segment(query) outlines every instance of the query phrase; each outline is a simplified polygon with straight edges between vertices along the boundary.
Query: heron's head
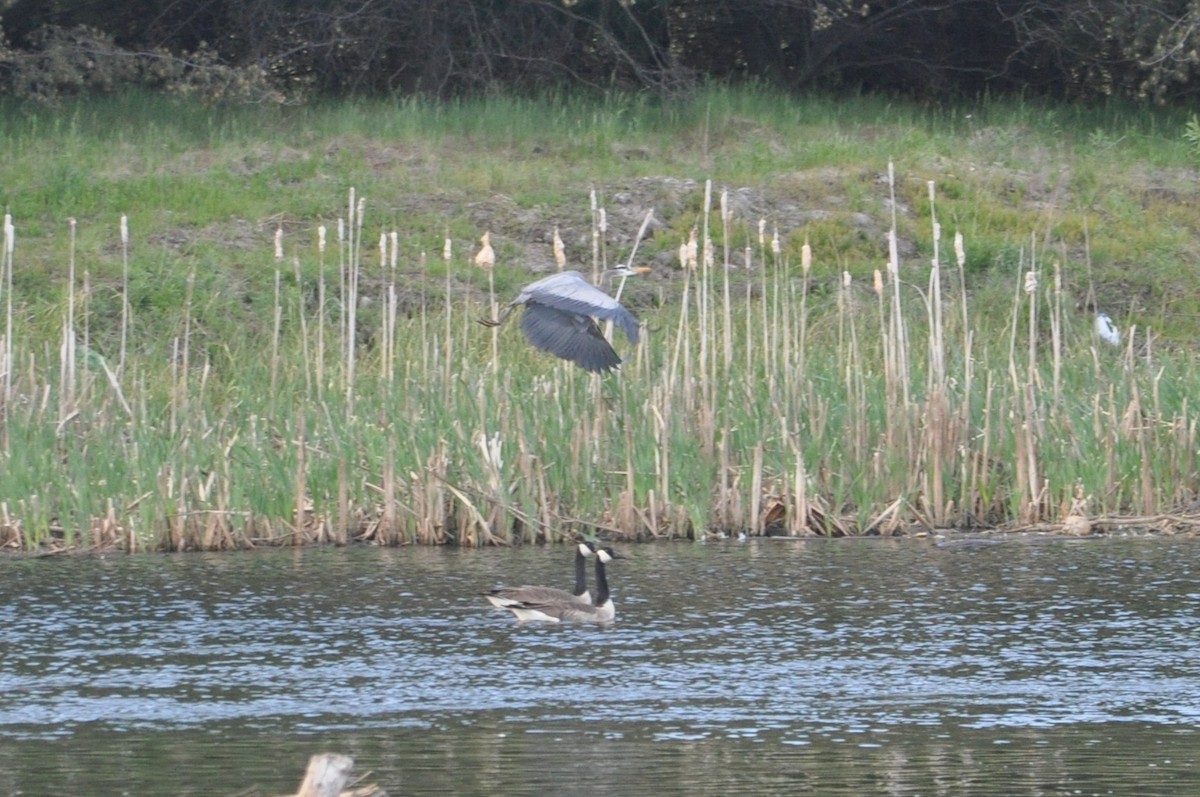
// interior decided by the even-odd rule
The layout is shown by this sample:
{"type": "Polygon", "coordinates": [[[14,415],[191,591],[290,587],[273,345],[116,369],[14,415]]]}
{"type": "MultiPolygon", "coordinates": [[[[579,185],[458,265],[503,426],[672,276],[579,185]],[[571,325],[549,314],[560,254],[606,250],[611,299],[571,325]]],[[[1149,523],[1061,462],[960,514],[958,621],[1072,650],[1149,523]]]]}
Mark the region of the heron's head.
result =
{"type": "Polygon", "coordinates": [[[647,274],[653,270],[647,266],[634,266],[622,263],[610,268],[606,273],[616,276],[633,276],[647,274]]]}

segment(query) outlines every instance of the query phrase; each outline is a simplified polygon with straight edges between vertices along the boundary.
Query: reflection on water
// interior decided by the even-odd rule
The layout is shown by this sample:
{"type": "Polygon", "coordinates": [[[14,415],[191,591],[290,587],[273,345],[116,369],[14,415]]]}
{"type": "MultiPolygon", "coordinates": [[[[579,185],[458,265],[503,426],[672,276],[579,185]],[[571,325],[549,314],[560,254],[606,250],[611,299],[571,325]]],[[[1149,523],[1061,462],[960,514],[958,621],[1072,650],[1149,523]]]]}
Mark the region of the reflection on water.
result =
{"type": "Polygon", "coordinates": [[[571,552],[565,547],[503,551],[329,549],[255,554],[0,560],[0,794],[208,794],[256,787],[265,794],[293,790],[310,753],[328,749],[352,755],[373,780],[397,794],[698,793],[853,795],[1187,793],[1197,774],[1200,715],[1198,543],[1190,540],[1012,540],[995,545],[935,545],[912,541],[763,542],[637,546],[609,569],[619,609],[615,628],[517,626],[509,614],[492,610],[478,593],[501,582],[571,583],[571,552]]]}

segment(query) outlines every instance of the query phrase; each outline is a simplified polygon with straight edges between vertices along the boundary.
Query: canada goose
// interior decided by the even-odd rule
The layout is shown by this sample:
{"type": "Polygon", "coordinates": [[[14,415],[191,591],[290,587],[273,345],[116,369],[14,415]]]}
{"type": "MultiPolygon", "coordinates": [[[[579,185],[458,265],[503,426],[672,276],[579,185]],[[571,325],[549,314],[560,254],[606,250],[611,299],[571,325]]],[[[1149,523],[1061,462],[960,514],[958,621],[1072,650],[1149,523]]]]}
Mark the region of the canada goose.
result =
{"type": "Polygon", "coordinates": [[[587,605],[592,605],[592,597],[586,586],[586,558],[594,553],[594,544],[586,542],[579,542],[575,556],[575,584],[573,592],[551,587],[525,585],[512,587],[500,587],[483,594],[497,608],[504,609],[523,602],[552,602],[567,601],[587,605]]]}
{"type": "Polygon", "coordinates": [[[555,623],[564,622],[609,624],[615,620],[615,607],[611,598],[605,570],[605,565],[614,559],[626,557],[609,547],[595,549],[596,561],[595,565],[597,589],[595,605],[588,605],[568,600],[548,601],[524,601],[503,607],[514,613],[520,622],[535,621],[555,623]]]}

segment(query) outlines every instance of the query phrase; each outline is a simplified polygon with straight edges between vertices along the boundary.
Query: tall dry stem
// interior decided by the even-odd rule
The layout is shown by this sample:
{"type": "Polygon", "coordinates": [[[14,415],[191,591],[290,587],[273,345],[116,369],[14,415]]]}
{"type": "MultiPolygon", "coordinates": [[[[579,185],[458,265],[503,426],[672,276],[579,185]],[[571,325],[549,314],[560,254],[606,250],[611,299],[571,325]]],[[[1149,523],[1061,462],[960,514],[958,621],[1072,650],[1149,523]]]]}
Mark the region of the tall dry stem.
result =
{"type": "Polygon", "coordinates": [[[119,232],[121,244],[122,260],[122,304],[120,330],[120,351],[117,372],[118,376],[123,376],[126,362],[128,337],[131,320],[131,308],[129,298],[130,279],[129,260],[129,238],[128,219],[126,214],[121,214],[119,224],[119,232]]]}
{"type": "Polygon", "coordinates": [[[76,283],[76,263],[75,259],[76,241],[76,218],[68,218],[69,233],[67,297],[67,309],[63,320],[62,339],[60,350],[60,384],[59,421],[60,427],[75,412],[77,366],[76,368],[76,327],[75,323],[76,283]]]}

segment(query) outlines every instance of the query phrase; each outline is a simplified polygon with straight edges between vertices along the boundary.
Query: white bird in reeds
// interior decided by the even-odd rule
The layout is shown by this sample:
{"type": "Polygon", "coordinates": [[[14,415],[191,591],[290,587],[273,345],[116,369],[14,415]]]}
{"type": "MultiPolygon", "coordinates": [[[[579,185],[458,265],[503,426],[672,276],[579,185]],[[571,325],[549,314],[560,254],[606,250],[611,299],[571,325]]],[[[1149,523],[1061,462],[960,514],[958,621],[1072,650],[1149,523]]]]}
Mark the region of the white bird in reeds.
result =
{"type": "Polygon", "coordinates": [[[594,606],[571,600],[535,601],[523,601],[502,607],[514,614],[520,622],[579,623],[610,624],[615,620],[615,606],[612,600],[607,579],[605,566],[613,560],[626,557],[610,547],[598,547],[595,551],[595,570],[597,590],[594,606]]]}
{"type": "Polygon", "coordinates": [[[575,583],[573,592],[551,587],[525,585],[496,588],[483,594],[495,608],[503,609],[526,602],[543,602],[570,601],[591,606],[593,600],[586,583],[586,559],[594,554],[595,543],[581,542],[577,546],[575,556],[575,583]]]}
{"type": "Polygon", "coordinates": [[[1116,346],[1120,346],[1120,333],[1113,322],[1107,314],[1101,312],[1096,314],[1095,325],[1095,329],[1097,334],[1102,340],[1111,345],[1116,346]]]}
{"type": "MultiPolygon", "coordinates": [[[[631,312],[600,288],[592,285],[577,271],[564,271],[538,280],[524,287],[518,296],[505,306],[498,319],[480,319],[480,323],[489,327],[496,327],[503,323],[517,306],[524,306],[521,325],[524,335],[535,348],[575,363],[589,372],[598,373],[614,369],[622,362],[596,323],[595,318],[613,322],[622,329],[630,342],[636,344],[639,339],[640,322],[631,312]]],[[[605,272],[605,276],[620,275],[624,277],[650,271],[647,267],[632,268],[622,265],[605,272]]]]}

